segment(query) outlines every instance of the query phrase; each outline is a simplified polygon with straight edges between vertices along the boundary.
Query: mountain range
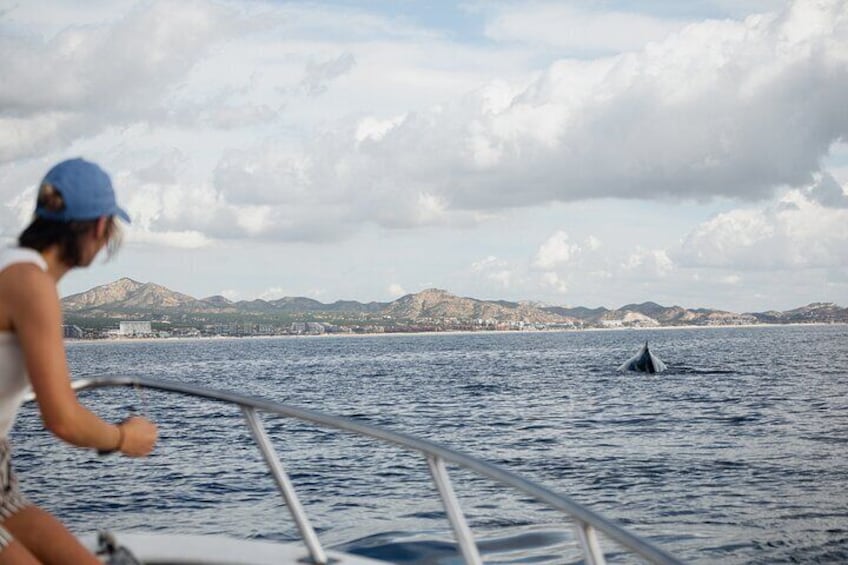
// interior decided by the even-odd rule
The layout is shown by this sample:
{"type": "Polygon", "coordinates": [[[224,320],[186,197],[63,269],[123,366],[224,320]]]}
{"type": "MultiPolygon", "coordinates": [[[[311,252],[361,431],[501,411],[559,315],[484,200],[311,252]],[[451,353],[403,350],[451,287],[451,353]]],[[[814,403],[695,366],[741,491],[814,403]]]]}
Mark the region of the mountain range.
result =
{"type": "Polygon", "coordinates": [[[444,290],[432,289],[406,295],[393,301],[364,303],[341,300],[328,304],[304,297],[286,297],[275,300],[232,301],[220,295],[198,299],[151,282],[143,283],[127,278],[123,279],[63,298],[63,308],[69,323],[83,323],[87,320],[111,320],[144,319],[194,325],[212,322],[233,321],[286,324],[293,320],[333,322],[343,324],[380,324],[389,328],[413,325],[435,327],[525,325],[586,328],[595,327],[633,327],[733,325],[767,323],[848,323],[848,309],[831,303],[814,303],[788,311],[737,313],[705,308],[689,309],[678,306],[664,306],[651,302],[624,305],[619,309],[549,306],[527,302],[492,301],[456,296],[444,290]]]}

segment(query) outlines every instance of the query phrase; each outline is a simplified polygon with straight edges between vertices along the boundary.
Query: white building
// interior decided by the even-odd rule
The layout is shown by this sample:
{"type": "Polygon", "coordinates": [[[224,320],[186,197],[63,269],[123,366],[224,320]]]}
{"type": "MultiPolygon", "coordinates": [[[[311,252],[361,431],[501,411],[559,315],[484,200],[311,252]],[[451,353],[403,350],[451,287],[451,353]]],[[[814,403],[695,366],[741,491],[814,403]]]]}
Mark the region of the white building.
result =
{"type": "Polygon", "coordinates": [[[152,335],[153,333],[150,321],[121,321],[119,327],[118,335],[124,337],[139,337],[152,335]]]}
{"type": "Polygon", "coordinates": [[[64,338],[75,339],[80,339],[84,337],[84,332],[79,326],[75,325],[63,325],[63,334],[64,338]]]}

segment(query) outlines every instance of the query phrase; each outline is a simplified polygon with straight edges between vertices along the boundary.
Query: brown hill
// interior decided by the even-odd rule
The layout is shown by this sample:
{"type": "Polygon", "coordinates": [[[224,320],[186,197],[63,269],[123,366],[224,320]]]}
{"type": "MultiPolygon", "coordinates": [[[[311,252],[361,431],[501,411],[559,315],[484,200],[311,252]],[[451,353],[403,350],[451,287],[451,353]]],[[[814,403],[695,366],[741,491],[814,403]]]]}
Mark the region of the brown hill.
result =
{"type": "Polygon", "coordinates": [[[444,320],[468,321],[473,320],[490,320],[500,322],[552,323],[563,323],[569,321],[565,317],[542,310],[532,305],[515,303],[486,301],[470,298],[458,297],[440,289],[429,289],[419,293],[407,295],[389,304],[381,313],[395,319],[422,322],[444,320]]]}
{"type": "Polygon", "coordinates": [[[129,278],[123,278],[105,285],[98,286],[87,291],[66,297],[62,301],[63,307],[65,311],[75,311],[117,303],[127,299],[133,293],[139,289],[144,284],[129,278]]]}
{"type": "Polygon", "coordinates": [[[62,300],[63,307],[66,312],[106,312],[110,310],[148,310],[163,309],[167,310],[180,309],[194,310],[199,309],[207,309],[211,306],[182,293],[176,292],[155,283],[143,283],[127,278],[123,278],[114,282],[96,287],[87,291],[69,296],[62,300]]]}
{"type": "Polygon", "coordinates": [[[710,309],[686,309],[679,306],[666,307],[652,302],[627,305],[615,310],[542,306],[527,302],[489,301],[456,296],[442,289],[428,289],[415,294],[409,294],[389,303],[342,301],[327,305],[309,298],[288,297],[273,301],[260,300],[232,302],[219,295],[201,300],[154,283],[143,283],[127,278],[66,297],[62,300],[65,313],[77,318],[150,316],[179,314],[182,320],[187,321],[206,315],[225,315],[237,318],[244,315],[272,320],[285,317],[320,315],[321,319],[337,319],[360,320],[366,317],[391,320],[397,324],[450,324],[459,325],[482,322],[560,325],[578,327],[646,327],[688,325],[732,325],[758,323],[848,322],[848,309],[829,303],[815,303],[789,311],[740,314],[710,309]]]}

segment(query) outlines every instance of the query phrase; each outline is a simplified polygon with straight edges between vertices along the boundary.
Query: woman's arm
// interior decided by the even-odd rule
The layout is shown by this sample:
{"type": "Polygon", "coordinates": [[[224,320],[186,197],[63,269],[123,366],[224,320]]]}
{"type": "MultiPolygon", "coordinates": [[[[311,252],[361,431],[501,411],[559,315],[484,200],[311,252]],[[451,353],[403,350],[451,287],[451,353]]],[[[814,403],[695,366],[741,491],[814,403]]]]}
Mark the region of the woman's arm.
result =
{"type": "Polygon", "coordinates": [[[46,428],[62,440],[77,446],[94,448],[104,451],[119,450],[128,455],[145,455],[151,451],[156,439],[156,427],[144,418],[131,418],[118,426],[105,422],[79,403],[71,386],[63,340],[60,302],[53,279],[34,265],[22,264],[8,267],[16,270],[4,290],[5,302],[23,353],[30,381],[46,428]]]}

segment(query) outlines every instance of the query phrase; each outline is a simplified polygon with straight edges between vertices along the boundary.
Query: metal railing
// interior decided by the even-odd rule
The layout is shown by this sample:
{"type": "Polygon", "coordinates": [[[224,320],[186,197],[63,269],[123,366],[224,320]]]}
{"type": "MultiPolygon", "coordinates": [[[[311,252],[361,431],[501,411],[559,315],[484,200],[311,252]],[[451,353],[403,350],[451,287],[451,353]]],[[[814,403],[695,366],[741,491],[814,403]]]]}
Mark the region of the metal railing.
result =
{"type": "Polygon", "coordinates": [[[601,565],[605,563],[605,557],[596,535],[597,530],[627,549],[650,562],[660,564],[677,564],[681,562],[667,552],[621,527],[569,498],[484,461],[420,438],[379,428],[353,420],[243,395],[183,383],[131,376],[107,376],[73,381],[72,386],[76,391],[119,386],[138,387],[185,394],[238,405],[300,533],[314,563],[324,565],[328,559],[262,424],[257,412],[267,412],[366,436],[419,452],[425,456],[434,481],[466,564],[482,564],[478,548],[453,490],[446,466],[447,462],[466,468],[495,481],[512,487],[567,514],[574,522],[578,539],[587,565],[601,565]]]}

